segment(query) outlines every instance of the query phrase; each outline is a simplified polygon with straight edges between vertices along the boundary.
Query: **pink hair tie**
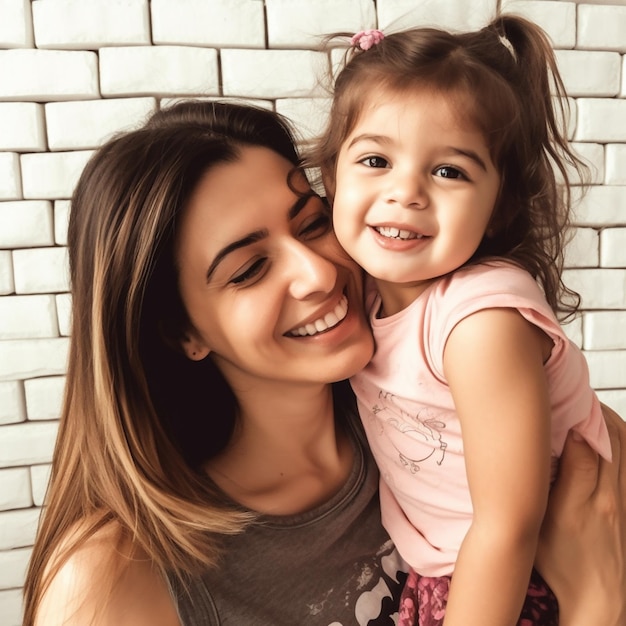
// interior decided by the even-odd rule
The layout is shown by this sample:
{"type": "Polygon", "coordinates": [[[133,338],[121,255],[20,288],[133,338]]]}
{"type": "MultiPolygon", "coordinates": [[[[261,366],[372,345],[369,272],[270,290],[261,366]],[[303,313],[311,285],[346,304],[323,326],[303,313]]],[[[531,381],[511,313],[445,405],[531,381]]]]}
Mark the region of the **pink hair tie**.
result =
{"type": "Polygon", "coordinates": [[[366,30],[360,31],[353,35],[350,41],[351,45],[364,51],[369,49],[384,39],[384,35],[383,32],[377,29],[368,29],[366,30]]]}

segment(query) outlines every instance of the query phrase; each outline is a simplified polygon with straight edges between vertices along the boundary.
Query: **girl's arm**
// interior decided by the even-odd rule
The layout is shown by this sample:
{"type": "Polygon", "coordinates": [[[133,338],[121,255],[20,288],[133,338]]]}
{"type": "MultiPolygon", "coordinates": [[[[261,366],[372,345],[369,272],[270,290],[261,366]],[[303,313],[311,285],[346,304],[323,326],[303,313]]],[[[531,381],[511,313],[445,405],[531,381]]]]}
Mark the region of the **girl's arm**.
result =
{"type": "Polygon", "coordinates": [[[570,433],[560,461],[560,472],[550,494],[548,509],[542,528],[536,563],[538,569],[555,593],[559,601],[561,626],[587,626],[592,623],[607,626],[624,626],[626,622],[626,508],[626,424],[612,409],[602,406],[612,443],[612,464],[603,459],[578,437],[570,433]]]}
{"type": "Polygon", "coordinates": [[[487,309],[465,318],[451,332],[444,352],[444,370],[461,424],[467,474],[473,508],[472,524],[463,542],[455,568],[444,622],[445,626],[514,626],[517,622],[527,590],[550,485],[550,404],[543,364],[553,343],[543,332],[528,322],[514,309],[487,309]]]}

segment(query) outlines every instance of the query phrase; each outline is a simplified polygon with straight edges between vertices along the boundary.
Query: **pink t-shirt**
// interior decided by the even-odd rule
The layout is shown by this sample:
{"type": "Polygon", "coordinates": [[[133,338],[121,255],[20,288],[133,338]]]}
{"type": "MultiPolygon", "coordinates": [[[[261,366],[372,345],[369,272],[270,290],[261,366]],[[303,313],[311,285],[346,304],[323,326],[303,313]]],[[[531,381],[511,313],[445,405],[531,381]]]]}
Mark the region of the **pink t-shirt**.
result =
{"type": "Polygon", "coordinates": [[[381,501],[383,522],[403,558],[423,576],[451,575],[462,542],[471,524],[472,507],[465,469],[460,425],[443,372],[443,352],[448,336],[459,321],[477,311],[490,308],[516,308],[523,317],[543,330],[555,343],[545,367],[552,407],[552,455],[560,457],[567,432],[575,427],[601,455],[610,460],[610,442],[598,399],[590,386],[587,365],[582,352],[566,337],[535,280],[525,271],[503,262],[464,268],[434,283],[408,307],[397,314],[381,319],[375,318],[380,306],[380,298],[373,294],[370,318],[376,342],[376,354],[365,369],[351,379],[367,436],[381,473],[381,501]]]}

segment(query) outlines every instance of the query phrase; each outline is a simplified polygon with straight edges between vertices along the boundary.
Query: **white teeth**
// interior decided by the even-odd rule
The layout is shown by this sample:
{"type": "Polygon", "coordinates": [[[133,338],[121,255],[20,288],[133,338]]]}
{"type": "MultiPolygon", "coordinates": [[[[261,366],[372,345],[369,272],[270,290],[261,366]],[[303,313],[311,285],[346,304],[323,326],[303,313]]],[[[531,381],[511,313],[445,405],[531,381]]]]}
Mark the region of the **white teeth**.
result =
{"type": "Polygon", "coordinates": [[[416,239],[420,239],[424,236],[407,230],[401,230],[397,228],[393,227],[385,227],[381,226],[375,228],[379,234],[385,237],[402,239],[403,240],[416,239]]]}
{"type": "Polygon", "coordinates": [[[321,318],[296,329],[288,333],[293,336],[312,336],[327,330],[335,326],[346,317],[348,309],[348,302],[346,296],[344,295],[334,309],[321,318]]]}

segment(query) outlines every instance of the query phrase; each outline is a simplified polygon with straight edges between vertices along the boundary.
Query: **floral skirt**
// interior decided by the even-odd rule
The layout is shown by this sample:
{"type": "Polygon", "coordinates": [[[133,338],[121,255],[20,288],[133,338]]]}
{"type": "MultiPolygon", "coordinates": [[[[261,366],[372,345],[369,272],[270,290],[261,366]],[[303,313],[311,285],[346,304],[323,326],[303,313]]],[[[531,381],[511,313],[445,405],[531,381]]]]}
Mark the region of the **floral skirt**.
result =
{"type": "MultiPolygon", "coordinates": [[[[441,626],[443,622],[451,577],[424,577],[411,570],[406,581],[400,600],[399,617],[398,626],[441,626]]],[[[527,594],[517,626],[558,626],[558,604],[556,598],[539,573],[533,570],[527,594]]]]}

